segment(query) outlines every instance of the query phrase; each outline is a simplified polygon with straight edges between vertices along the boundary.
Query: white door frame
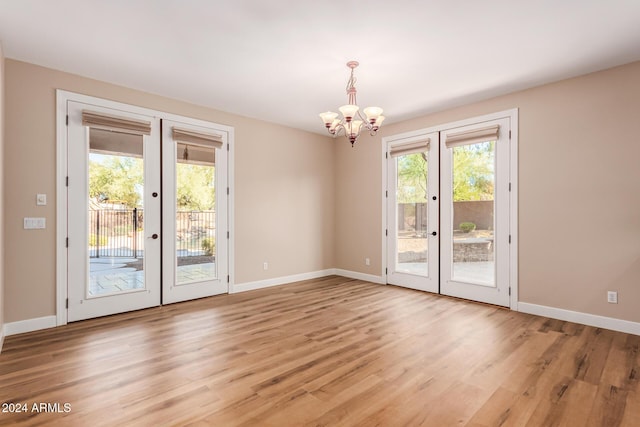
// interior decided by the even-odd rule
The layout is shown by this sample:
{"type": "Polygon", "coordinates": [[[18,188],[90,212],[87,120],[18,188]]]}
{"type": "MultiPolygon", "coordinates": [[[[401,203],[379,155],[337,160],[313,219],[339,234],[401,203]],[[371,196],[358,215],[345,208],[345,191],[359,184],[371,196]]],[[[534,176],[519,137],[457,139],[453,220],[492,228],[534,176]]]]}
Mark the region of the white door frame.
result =
{"type": "MultiPolygon", "coordinates": [[[[67,291],[68,273],[67,238],[68,234],[67,213],[67,192],[66,181],[68,174],[68,168],[67,153],[68,149],[67,130],[67,102],[72,101],[101,106],[107,108],[123,110],[128,112],[176,121],[194,120],[183,116],[76,93],[57,89],[56,94],[56,326],[67,324],[67,291]]],[[[234,214],[234,193],[233,189],[234,167],[234,127],[208,122],[207,123],[219,130],[227,133],[229,150],[228,154],[227,183],[231,190],[228,197],[227,212],[228,219],[227,224],[229,235],[227,242],[229,285],[231,289],[234,282],[234,214]]]]}
{"type": "Polygon", "coordinates": [[[509,181],[511,185],[511,191],[509,195],[509,234],[511,238],[511,243],[509,247],[509,267],[510,297],[509,309],[518,311],[518,172],[518,108],[512,109],[448,123],[394,135],[382,138],[381,151],[382,174],[381,191],[381,200],[382,220],[381,227],[382,251],[381,255],[382,263],[381,274],[386,284],[388,263],[388,240],[385,234],[388,227],[387,202],[385,195],[388,180],[387,161],[385,156],[388,144],[392,142],[408,138],[412,138],[432,132],[441,132],[451,128],[465,126],[487,121],[506,118],[510,119],[511,137],[509,157],[509,181]]]}

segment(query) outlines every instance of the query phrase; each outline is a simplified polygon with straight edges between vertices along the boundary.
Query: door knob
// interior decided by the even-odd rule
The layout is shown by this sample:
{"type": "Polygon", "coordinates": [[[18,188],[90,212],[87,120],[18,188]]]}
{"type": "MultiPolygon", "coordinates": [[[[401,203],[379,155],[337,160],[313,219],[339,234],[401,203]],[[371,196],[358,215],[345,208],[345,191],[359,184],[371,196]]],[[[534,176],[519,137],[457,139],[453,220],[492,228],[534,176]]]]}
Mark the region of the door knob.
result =
{"type": "Polygon", "coordinates": [[[158,234],[155,234],[155,233],[151,236],[153,240],[154,239],[157,239],[158,238],[158,234]]]}
{"type": "Polygon", "coordinates": [[[436,236],[437,234],[436,230],[435,232],[434,230],[431,234],[433,235],[431,236],[436,236]]]}

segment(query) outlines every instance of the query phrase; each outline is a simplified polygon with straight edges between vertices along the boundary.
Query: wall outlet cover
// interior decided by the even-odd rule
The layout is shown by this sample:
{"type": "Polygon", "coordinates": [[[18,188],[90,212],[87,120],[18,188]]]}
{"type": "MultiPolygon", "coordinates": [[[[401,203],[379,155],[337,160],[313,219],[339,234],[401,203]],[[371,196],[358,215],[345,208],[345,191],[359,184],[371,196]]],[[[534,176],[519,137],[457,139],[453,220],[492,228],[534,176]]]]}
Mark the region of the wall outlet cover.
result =
{"type": "Polygon", "coordinates": [[[25,217],[24,219],[23,228],[26,229],[45,229],[46,227],[46,222],[45,218],[35,218],[25,217]]]}

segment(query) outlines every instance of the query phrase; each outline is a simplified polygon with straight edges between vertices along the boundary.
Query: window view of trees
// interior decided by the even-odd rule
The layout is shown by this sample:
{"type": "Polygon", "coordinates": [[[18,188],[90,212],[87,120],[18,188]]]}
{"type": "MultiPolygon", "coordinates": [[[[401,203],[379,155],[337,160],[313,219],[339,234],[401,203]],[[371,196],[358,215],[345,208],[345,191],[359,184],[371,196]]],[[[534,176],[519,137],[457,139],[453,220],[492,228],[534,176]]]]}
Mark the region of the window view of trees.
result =
{"type": "MultiPolygon", "coordinates": [[[[92,153],[89,160],[89,197],[98,202],[105,202],[122,205],[128,208],[142,207],[144,178],[143,161],[139,158],[120,156],[96,154],[92,153]]],[[[201,165],[178,163],[177,168],[177,204],[179,209],[199,211],[214,210],[215,206],[215,167],[208,165],[201,165]]]]}
{"type": "Polygon", "coordinates": [[[398,157],[397,162],[398,162],[397,169],[398,173],[397,198],[398,203],[425,203],[427,199],[427,173],[428,169],[426,153],[416,153],[398,157]]]}
{"type": "MultiPolygon", "coordinates": [[[[494,141],[481,143],[461,146],[453,148],[453,201],[494,200],[494,141]]],[[[424,203],[427,199],[427,153],[417,153],[398,157],[398,203],[424,203]]]]}
{"type": "MultiPolygon", "coordinates": [[[[139,231],[143,229],[144,219],[143,199],[144,189],[144,167],[142,159],[130,156],[90,153],[89,164],[89,196],[93,203],[98,203],[89,208],[91,234],[89,238],[89,246],[103,246],[101,255],[116,256],[124,256],[120,253],[136,253],[137,237],[131,237],[132,230],[139,231]],[[117,253],[108,245],[121,247],[117,253]]],[[[177,249],[179,253],[179,265],[187,263],[183,258],[205,255],[201,262],[209,262],[215,254],[215,167],[213,162],[206,164],[184,163],[176,163],[176,229],[177,249]]],[[[192,258],[188,263],[195,263],[192,258]]]]}
{"type": "Polygon", "coordinates": [[[495,142],[492,141],[456,147],[453,150],[453,201],[461,201],[494,200],[494,146],[495,142]]]}
{"type": "Polygon", "coordinates": [[[206,211],[215,209],[215,167],[207,165],[202,165],[177,163],[177,205],[180,210],[185,210],[206,211]]]}
{"type": "Polygon", "coordinates": [[[91,153],[89,160],[89,197],[96,201],[120,204],[129,208],[142,207],[142,198],[144,178],[143,163],[142,159],[131,157],[108,155],[101,155],[91,153]]]}

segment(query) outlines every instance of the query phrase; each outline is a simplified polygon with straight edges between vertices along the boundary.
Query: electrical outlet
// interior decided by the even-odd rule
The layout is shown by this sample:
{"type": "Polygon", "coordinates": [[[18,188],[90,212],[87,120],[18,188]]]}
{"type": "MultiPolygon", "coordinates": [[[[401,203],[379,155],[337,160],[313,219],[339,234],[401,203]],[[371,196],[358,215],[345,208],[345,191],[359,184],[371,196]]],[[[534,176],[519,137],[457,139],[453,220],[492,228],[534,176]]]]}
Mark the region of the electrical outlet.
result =
{"type": "Polygon", "coordinates": [[[608,303],[617,304],[618,302],[618,295],[616,291],[608,291],[607,294],[607,301],[608,303]]]}
{"type": "Polygon", "coordinates": [[[263,265],[263,270],[266,270],[264,271],[268,270],[268,262],[264,262],[263,265]]]}
{"type": "Polygon", "coordinates": [[[369,266],[370,264],[370,258],[365,258],[365,265],[369,266]]]}

